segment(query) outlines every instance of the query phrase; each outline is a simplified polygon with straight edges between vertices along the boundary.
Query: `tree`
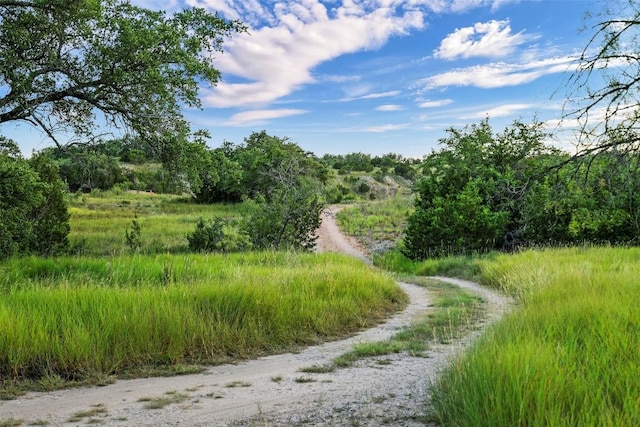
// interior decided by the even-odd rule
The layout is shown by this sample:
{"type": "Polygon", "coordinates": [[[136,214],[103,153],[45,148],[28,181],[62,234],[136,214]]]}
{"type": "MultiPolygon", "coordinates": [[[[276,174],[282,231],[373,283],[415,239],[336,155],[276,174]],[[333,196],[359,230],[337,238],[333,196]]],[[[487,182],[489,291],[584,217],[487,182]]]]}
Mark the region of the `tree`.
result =
{"type": "Polygon", "coordinates": [[[577,106],[572,103],[565,105],[565,119],[575,118],[580,122],[582,150],[574,157],[582,157],[614,148],[619,152],[623,151],[636,152],[640,149],[640,43],[640,3],[634,0],[622,0],[606,3],[606,9],[598,15],[598,21],[591,27],[593,34],[581,54],[577,68],[569,80],[570,93],[569,100],[577,99],[581,101],[577,106]],[[612,131],[622,134],[623,138],[607,138],[612,131]]]}
{"type": "Polygon", "coordinates": [[[214,66],[215,52],[221,52],[224,39],[237,32],[245,31],[245,27],[237,21],[228,21],[197,8],[187,9],[171,16],[132,5],[126,0],[0,0],[0,120],[0,124],[15,121],[25,121],[44,131],[57,145],[64,145],[59,135],[75,135],[76,141],[94,134],[103,125],[124,129],[152,144],[172,144],[189,133],[188,126],[181,112],[182,106],[199,107],[198,88],[200,82],[217,83],[221,75],[214,66]]]}
{"type": "Polygon", "coordinates": [[[240,164],[243,170],[242,185],[247,196],[252,197],[262,194],[268,198],[270,192],[280,184],[281,177],[279,173],[288,168],[291,162],[295,162],[301,173],[313,177],[324,184],[328,176],[328,168],[311,153],[305,151],[298,145],[288,138],[269,135],[264,130],[260,132],[254,132],[245,139],[244,143],[236,148],[232,158],[240,164]]]}
{"type": "Polygon", "coordinates": [[[37,156],[29,161],[16,155],[17,145],[1,137],[4,149],[0,151],[0,219],[0,259],[15,255],[32,253],[44,255],[50,254],[63,250],[68,246],[69,218],[63,194],[63,186],[54,163],[46,156],[37,156]]]}
{"type": "Polygon", "coordinates": [[[245,204],[248,214],[246,220],[247,233],[251,239],[253,246],[257,248],[294,250],[310,250],[314,248],[317,238],[316,231],[319,227],[321,222],[321,213],[324,207],[320,197],[321,187],[317,180],[305,173],[305,167],[295,158],[290,158],[279,165],[277,169],[271,171],[270,178],[275,184],[268,195],[260,195],[253,200],[248,200],[245,204]]]}
{"type": "Polygon", "coordinates": [[[544,134],[541,123],[526,124],[517,122],[500,134],[494,134],[487,120],[461,129],[448,129],[449,136],[441,140],[442,149],[426,157],[423,164],[423,176],[416,186],[415,212],[409,217],[404,242],[404,254],[410,258],[419,259],[439,255],[500,249],[522,244],[528,230],[526,196],[538,179],[542,179],[545,163],[535,161],[537,157],[553,156],[555,151],[543,144],[544,134]]]}

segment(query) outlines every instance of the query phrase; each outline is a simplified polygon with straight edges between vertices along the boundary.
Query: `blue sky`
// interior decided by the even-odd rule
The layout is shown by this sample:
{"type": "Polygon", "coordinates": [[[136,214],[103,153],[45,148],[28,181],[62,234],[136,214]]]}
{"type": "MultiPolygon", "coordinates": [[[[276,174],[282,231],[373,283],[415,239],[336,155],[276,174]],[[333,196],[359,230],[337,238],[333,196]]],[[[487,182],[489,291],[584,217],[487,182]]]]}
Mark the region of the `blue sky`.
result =
{"type": "MultiPolygon", "coordinates": [[[[249,33],[238,35],[224,44],[225,52],[215,59],[224,79],[216,87],[202,89],[203,111],[185,111],[194,128],[210,129],[212,148],[226,140],[239,143],[253,131],[266,130],[269,134],[288,137],[302,147],[319,155],[364,152],[376,155],[392,152],[412,157],[421,157],[432,150],[448,128],[478,122],[489,115],[494,130],[500,131],[515,119],[531,121],[534,116],[553,127],[561,114],[567,76],[591,34],[579,31],[584,24],[584,12],[599,9],[602,2],[574,0],[245,0],[186,0],[176,1],[132,0],[134,4],[154,9],[165,9],[170,13],[185,6],[198,6],[232,19],[239,19],[249,26],[249,33]]],[[[50,144],[43,135],[22,126],[19,131],[23,138],[4,132],[17,140],[30,139],[39,149],[50,144]]]]}

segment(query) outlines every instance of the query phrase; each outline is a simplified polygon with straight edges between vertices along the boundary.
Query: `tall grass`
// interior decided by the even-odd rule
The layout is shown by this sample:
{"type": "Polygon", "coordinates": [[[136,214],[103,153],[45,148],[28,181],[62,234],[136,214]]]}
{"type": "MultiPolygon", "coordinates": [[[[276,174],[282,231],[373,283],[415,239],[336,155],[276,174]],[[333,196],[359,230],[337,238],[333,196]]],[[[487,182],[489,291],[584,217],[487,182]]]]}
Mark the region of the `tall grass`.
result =
{"type": "Polygon", "coordinates": [[[413,198],[404,196],[380,201],[364,203],[348,207],[340,211],[337,216],[338,223],[341,230],[347,234],[367,243],[373,241],[377,241],[390,242],[394,244],[401,238],[408,217],[413,210],[413,198]]]}
{"type": "Polygon", "coordinates": [[[0,265],[0,383],[54,376],[75,380],[103,374],[110,375],[153,366],[198,363],[205,364],[272,353],[343,336],[380,321],[405,303],[406,297],[388,276],[370,269],[359,261],[333,254],[323,255],[263,252],[222,256],[198,255],[124,256],[105,258],[12,259],[0,265]]]}
{"type": "Polygon", "coordinates": [[[516,255],[500,255],[491,260],[480,261],[483,283],[504,289],[519,298],[520,306],[494,327],[468,352],[447,369],[433,387],[434,416],[442,425],[471,426],[623,426],[640,425],[640,257],[640,249],[602,248],[574,248],[524,252],[516,255]]]}
{"type": "Polygon", "coordinates": [[[71,232],[69,238],[75,253],[83,255],[110,256],[126,253],[129,249],[125,240],[125,232],[135,218],[141,228],[141,252],[150,254],[166,252],[178,253],[185,252],[188,245],[186,235],[194,230],[200,216],[207,219],[215,216],[230,217],[239,216],[238,206],[225,204],[205,205],[191,203],[180,196],[137,192],[111,191],[102,192],[96,191],[86,195],[74,195],[69,197],[69,207],[71,232]]]}

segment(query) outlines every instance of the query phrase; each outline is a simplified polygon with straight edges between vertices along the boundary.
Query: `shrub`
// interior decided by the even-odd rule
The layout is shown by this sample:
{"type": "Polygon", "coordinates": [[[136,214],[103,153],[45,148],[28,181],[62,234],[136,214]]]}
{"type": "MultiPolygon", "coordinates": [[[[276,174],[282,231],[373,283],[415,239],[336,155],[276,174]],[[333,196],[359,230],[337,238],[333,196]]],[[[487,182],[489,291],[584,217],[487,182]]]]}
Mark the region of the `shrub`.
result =
{"type": "Polygon", "coordinates": [[[251,249],[251,242],[242,224],[235,220],[216,217],[207,223],[201,217],[199,220],[194,231],[190,234],[186,236],[191,250],[202,252],[236,252],[251,249]]]}

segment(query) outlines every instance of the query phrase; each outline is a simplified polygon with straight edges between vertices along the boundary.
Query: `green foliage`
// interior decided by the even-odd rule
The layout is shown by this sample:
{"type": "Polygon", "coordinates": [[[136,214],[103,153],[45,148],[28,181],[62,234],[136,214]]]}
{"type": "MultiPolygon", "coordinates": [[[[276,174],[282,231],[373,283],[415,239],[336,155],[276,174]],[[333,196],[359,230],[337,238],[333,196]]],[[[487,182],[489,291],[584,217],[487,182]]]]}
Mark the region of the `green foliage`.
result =
{"type": "Polygon", "coordinates": [[[109,156],[103,153],[99,153],[89,149],[84,148],[78,149],[67,150],[64,157],[59,161],[60,167],[60,175],[62,180],[66,182],[71,192],[75,192],[79,190],[88,192],[94,189],[108,190],[116,184],[124,182],[123,171],[118,158],[109,156]]]}
{"type": "MultiPolygon", "coordinates": [[[[321,199],[324,183],[327,179],[328,169],[312,155],[303,151],[298,145],[290,142],[285,138],[271,136],[263,131],[249,136],[243,145],[237,146],[227,143],[222,147],[209,152],[207,167],[201,173],[203,184],[195,194],[196,201],[210,203],[214,201],[235,201],[248,197],[244,204],[245,217],[242,229],[238,236],[248,235],[254,248],[310,250],[315,246],[315,230],[320,226],[320,216],[323,206],[321,199]]],[[[215,250],[222,238],[223,223],[215,221],[209,226],[202,225],[191,235],[192,247],[201,250],[215,250]]],[[[241,238],[240,244],[231,246],[246,247],[241,238]]]]}
{"type": "Polygon", "coordinates": [[[234,219],[227,219],[215,217],[207,224],[201,217],[199,220],[194,231],[187,235],[190,249],[199,252],[235,252],[249,250],[252,245],[248,235],[246,233],[242,224],[238,221],[234,219]]]}
{"type": "Polygon", "coordinates": [[[194,192],[194,199],[199,203],[230,202],[239,202],[246,193],[242,185],[244,173],[242,166],[238,161],[226,155],[223,149],[215,149],[208,152],[205,165],[200,172],[200,177],[202,184],[198,190],[194,192]]]}
{"type": "Polygon", "coordinates": [[[148,142],[171,145],[174,140],[188,133],[188,127],[181,113],[183,107],[199,107],[198,85],[204,81],[215,85],[221,75],[213,64],[215,53],[221,51],[223,40],[246,27],[237,22],[230,22],[197,8],[188,9],[169,15],[162,11],[154,11],[133,5],[124,0],[28,1],[0,2],[0,80],[9,86],[0,99],[0,123],[24,119],[40,128],[53,139],[57,131],[67,135],[88,136],[105,123],[118,128],[125,127],[148,142]],[[95,120],[98,112],[103,120],[95,120]]]}
{"type": "Polygon", "coordinates": [[[314,249],[317,238],[315,232],[321,224],[320,215],[324,207],[317,192],[317,188],[304,182],[299,187],[281,186],[271,192],[269,199],[260,197],[255,200],[246,201],[245,206],[248,213],[246,221],[247,232],[255,248],[309,250],[314,249]]]}
{"type": "Polygon", "coordinates": [[[125,231],[125,238],[127,245],[133,254],[134,253],[140,251],[142,244],[141,231],[141,227],[137,219],[137,214],[125,231]]]}
{"type": "MultiPolygon", "coordinates": [[[[640,158],[637,154],[613,150],[571,161],[569,156],[544,145],[540,124],[525,125],[517,122],[501,134],[495,135],[487,122],[461,130],[449,129],[450,137],[441,141],[445,148],[425,158],[423,166],[423,178],[417,185],[416,211],[409,219],[404,242],[404,254],[415,260],[451,254],[480,253],[495,250],[511,250],[521,247],[579,242],[610,243],[634,243],[640,235],[640,223],[634,219],[640,215],[640,158]]],[[[612,133],[609,137],[614,141],[623,137],[612,133]]]]}
{"type": "Polygon", "coordinates": [[[35,253],[45,255],[58,253],[67,249],[68,245],[68,235],[70,231],[68,207],[65,198],[65,187],[59,176],[57,167],[51,160],[43,156],[36,155],[30,159],[30,166],[35,170],[43,184],[42,191],[44,202],[36,211],[31,214],[33,229],[31,248],[35,253]]]}
{"type": "Polygon", "coordinates": [[[47,158],[38,156],[28,161],[19,157],[11,157],[6,154],[12,151],[7,149],[0,157],[0,229],[0,259],[19,254],[35,253],[45,255],[62,251],[68,246],[69,218],[63,194],[63,185],[58,176],[55,166],[47,158]]]}

